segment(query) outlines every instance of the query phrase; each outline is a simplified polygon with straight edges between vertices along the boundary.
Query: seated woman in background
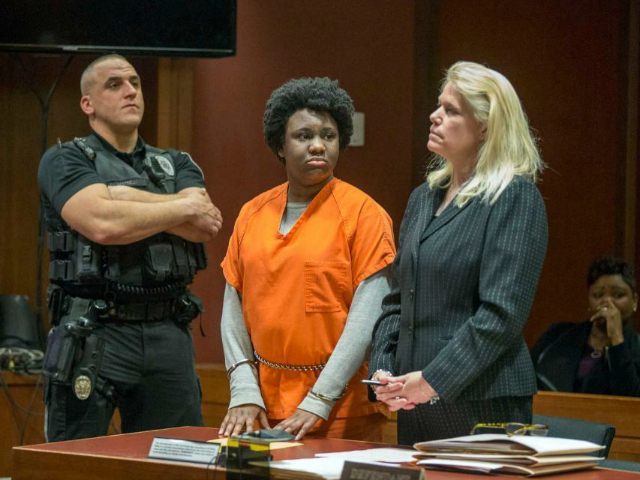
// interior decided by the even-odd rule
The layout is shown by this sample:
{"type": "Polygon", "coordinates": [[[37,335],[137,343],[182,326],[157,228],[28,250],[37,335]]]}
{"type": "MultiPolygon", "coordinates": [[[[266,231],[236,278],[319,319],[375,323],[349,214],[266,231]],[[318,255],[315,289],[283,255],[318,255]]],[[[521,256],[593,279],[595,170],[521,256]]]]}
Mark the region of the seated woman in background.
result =
{"type": "Polygon", "coordinates": [[[604,257],[593,262],[589,268],[587,277],[589,310],[590,318],[583,323],[561,323],[552,325],[531,350],[536,370],[539,388],[545,390],[631,396],[640,396],[640,339],[633,327],[633,315],[637,308],[638,298],[632,267],[623,260],[611,257],[604,257]]]}

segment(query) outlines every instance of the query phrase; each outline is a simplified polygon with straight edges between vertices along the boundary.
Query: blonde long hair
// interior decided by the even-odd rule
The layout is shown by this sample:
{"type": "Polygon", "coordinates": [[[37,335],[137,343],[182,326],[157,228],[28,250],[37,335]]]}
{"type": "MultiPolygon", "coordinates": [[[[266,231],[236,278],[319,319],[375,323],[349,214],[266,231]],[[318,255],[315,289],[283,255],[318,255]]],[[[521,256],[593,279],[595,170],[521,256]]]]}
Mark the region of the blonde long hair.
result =
{"type": "MultiPolygon", "coordinates": [[[[442,82],[441,90],[449,83],[470,105],[476,119],[486,127],[485,140],[478,151],[477,162],[472,176],[464,185],[456,197],[456,204],[461,207],[474,197],[479,197],[492,205],[515,176],[522,176],[536,182],[543,169],[544,165],[518,96],[509,81],[501,74],[477,63],[460,61],[449,68],[442,82]]],[[[435,169],[428,173],[426,178],[430,188],[442,188],[449,185],[453,173],[451,164],[443,157],[435,155],[435,169]]]]}

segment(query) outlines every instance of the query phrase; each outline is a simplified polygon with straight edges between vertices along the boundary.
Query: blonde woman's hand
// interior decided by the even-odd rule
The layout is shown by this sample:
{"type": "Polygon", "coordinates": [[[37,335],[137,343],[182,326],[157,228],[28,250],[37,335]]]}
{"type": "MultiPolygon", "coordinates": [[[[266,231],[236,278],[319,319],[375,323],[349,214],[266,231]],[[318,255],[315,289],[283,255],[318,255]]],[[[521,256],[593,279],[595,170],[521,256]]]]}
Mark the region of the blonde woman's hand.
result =
{"type": "MultiPolygon", "coordinates": [[[[432,388],[424,378],[421,371],[415,371],[402,375],[388,378],[389,383],[386,391],[377,390],[377,398],[387,404],[392,412],[402,409],[407,410],[414,409],[416,405],[427,402],[438,395],[436,391],[432,388]]],[[[377,387],[381,389],[384,387],[377,387]]]]}

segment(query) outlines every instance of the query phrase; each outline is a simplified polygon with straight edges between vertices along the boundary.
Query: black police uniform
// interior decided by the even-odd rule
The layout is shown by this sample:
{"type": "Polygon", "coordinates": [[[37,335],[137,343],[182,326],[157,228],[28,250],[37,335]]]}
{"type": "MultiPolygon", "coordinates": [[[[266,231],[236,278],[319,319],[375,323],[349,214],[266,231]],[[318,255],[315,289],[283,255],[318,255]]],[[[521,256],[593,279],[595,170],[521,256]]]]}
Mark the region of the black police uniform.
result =
{"type": "Polygon", "coordinates": [[[173,193],[189,187],[205,187],[202,172],[187,153],[149,147],[140,138],[132,154],[120,153],[95,133],[88,137],[57,145],[48,150],[41,160],[38,176],[43,211],[49,234],[50,266],[49,308],[53,327],[49,335],[45,363],[46,439],[53,441],[105,435],[115,408],[119,408],[123,432],[129,432],[186,425],[202,425],[200,385],[195,371],[194,352],[189,323],[201,310],[199,300],[188,291],[187,287],[196,271],[207,266],[203,246],[163,232],[130,245],[100,247],[69,228],[60,215],[62,207],[75,193],[92,184],[125,185],[156,193],[173,193]]]}

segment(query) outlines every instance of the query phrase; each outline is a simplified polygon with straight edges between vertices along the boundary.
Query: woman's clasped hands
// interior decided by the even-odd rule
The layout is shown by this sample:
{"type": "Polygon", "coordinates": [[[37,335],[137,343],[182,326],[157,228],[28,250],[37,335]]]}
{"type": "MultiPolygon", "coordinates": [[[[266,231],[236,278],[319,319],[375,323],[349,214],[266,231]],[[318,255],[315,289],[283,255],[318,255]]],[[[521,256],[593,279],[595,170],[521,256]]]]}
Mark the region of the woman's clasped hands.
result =
{"type": "Polygon", "coordinates": [[[421,371],[415,371],[399,376],[393,376],[386,372],[377,372],[371,377],[375,380],[381,381],[384,385],[373,387],[377,400],[382,402],[389,406],[390,411],[407,410],[411,410],[419,404],[428,402],[437,397],[437,393],[424,378],[421,371]]]}

